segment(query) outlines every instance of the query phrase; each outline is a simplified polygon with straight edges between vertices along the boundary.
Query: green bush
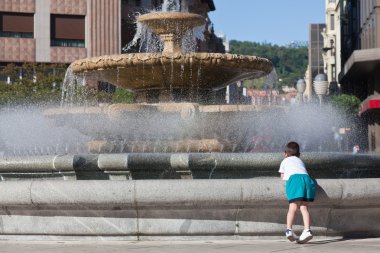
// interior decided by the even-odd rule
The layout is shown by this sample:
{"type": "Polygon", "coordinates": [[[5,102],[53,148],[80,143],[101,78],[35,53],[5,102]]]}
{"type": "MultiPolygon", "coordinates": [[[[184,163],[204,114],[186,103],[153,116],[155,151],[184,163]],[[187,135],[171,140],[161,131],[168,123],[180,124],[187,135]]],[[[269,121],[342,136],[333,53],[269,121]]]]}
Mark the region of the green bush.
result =
{"type": "Polygon", "coordinates": [[[95,89],[90,89],[79,84],[75,83],[69,91],[62,92],[62,86],[67,66],[62,64],[38,64],[26,63],[21,66],[17,66],[14,64],[10,64],[0,71],[0,75],[10,77],[13,83],[0,82],[0,105],[6,105],[10,106],[17,105],[27,105],[31,104],[38,105],[42,105],[59,104],[63,98],[63,103],[70,103],[74,105],[95,105],[102,102],[109,103],[134,103],[134,93],[120,88],[117,88],[115,93],[108,93],[104,91],[99,92],[95,89]],[[20,69],[22,69],[22,78],[20,78],[20,69]]]}
{"type": "Polygon", "coordinates": [[[112,97],[112,102],[115,103],[133,103],[135,99],[134,93],[131,93],[133,92],[121,88],[117,88],[113,96],[112,97]]]}
{"type": "Polygon", "coordinates": [[[344,113],[351,114],[358,114],[361,101],[360,100],[360,99],[353,95],[343,94],[342,95],[332,96],[330,99],[330,103],[336,108],[344,113]]]}
{"type": "Polygon", "coordinates": [[[63,82],[66,65],[55,64],[51,65],[26,63],[21,66],[22,70],[22,74],[20,68],[13,64],[7,65],[4,69],[0,71],[0,75],[10,77],[13,83],[9,84],[0,81],[0,105],[17,105],[38,104],[45,104],[58,103],[61,98],[61,93],[60,84],[63,82]],[[22,77],[20,77],[21,73],[22,77]]]}

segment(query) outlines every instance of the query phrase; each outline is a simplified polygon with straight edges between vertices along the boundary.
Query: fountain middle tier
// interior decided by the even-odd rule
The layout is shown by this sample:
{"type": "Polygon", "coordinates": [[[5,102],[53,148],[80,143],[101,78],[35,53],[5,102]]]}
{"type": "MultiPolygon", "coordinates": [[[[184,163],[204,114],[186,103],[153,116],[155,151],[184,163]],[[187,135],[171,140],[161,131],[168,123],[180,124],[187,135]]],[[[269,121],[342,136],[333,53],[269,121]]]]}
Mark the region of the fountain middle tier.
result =
{"type": "Polygon", "coordinates": [[[193,103],[160,103],[156,104],[114,104],[107,106],[95,107],[58,108],[45,111],[45,116],[58,126],[63,125],[73,128],[90,137],[92,141],[88,143],[89,152],[94,153],[110,152],[114,153],[129,152],[239,152],[246,151],[251,131],[253,117],[260,117],[261,114],[265,114],[272,110],[279,110],[279,108],[263,106],[243,105],[201,105],[193,103]]]}
{"type": "Polygon", "coordinates": [[[112,55],[83,59],[75,61],[71,65],[73,72],[78,74],[81,73],[88,79],[96,79],[108,82],[120,87],[134,91],[159,90],[165,90],[173,92],[175,89],[189,94],[185,101],[197,102],[195,98],[190,96],[200,91],[209,90],[216,90],[236,81],[248,78],[252,79],[257,78],[269,73],[272,69],[272,63],[268,60],[260,57],[229,54],[211,53],[137,53],[133,54],[112,55]]]}

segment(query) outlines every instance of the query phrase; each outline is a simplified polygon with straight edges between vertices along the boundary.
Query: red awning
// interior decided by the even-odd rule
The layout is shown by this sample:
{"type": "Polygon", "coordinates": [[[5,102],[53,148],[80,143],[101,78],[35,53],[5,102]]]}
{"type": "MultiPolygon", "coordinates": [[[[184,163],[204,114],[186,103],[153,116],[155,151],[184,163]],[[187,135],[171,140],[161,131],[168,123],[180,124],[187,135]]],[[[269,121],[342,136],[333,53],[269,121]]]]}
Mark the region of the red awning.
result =
{"type": "Polygon", "coordinates": [[[380,97],[378,96],[371,96],[369,97],[361,103],[360,107],[360,111],[359,113],[360,115],[370,110],[375,109],[379,109],[380,107],[380,97]]]}

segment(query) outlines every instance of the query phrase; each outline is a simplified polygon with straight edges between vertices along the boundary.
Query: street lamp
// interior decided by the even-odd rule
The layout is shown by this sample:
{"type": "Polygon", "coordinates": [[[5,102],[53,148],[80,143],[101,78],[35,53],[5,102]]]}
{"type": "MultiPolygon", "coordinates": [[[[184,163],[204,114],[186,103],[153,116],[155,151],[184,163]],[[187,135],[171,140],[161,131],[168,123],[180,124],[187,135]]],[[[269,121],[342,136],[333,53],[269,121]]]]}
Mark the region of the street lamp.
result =
{"type": "Polygon", "coordinates": [[[313,86],[315,93],[318,95],[320,103],[320,107],[322,105],[322,101],[324,94],[325,96],[328,90],[328,86],[327,75],[325,74],[318,74],[314,79],[313,86]]]}
{"type": "Polygon", "coordinates": [[[330,39],[330,47],[326,47],[322,48],[323,52],[326,53],[330,50],[331,50],[331,55],[334,56],[334,64],[331,64],[331,73],[332,81],[331,79],[329,90],[330,88],[330,94],[336,94],[339,88],[336,79],[336,49],[334,45],[334,40],[332,39],[330,39]]]}
{"type": "Polygon", "coordinates": [[[298,93],[297,95],[299,104],[300,103],[304,102],[303,101],[303,94],[306,88],[306,83],[304,79],[300,79],[297,81],[296,88],[298,93]]]}

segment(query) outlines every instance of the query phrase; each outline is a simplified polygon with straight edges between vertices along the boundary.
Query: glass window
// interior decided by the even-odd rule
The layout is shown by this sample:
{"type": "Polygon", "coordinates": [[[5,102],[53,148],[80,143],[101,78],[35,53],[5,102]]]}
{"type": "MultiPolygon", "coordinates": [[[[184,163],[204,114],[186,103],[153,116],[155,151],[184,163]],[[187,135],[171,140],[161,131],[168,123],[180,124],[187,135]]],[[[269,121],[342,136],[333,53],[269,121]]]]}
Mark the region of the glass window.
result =
{"type": "Polygon", "coordinates": [[[85,47],[85,16],[65,15],[51,15],[51,46],[72,47],[85,47]]]}
{"type": "Polygon", "coordinates": [[[336,68],[335,64],[333,65],[331,65],[331,69],[332,73],[331,72],[332,78],[332,80],[336,80],[336,68]]]}
{"type": "Polygon", "coordinates": [[[331,14],[330,17],[330,30],[333,30],[331,31],[335,30],[335,18],[334,14],[331,14]]]}

